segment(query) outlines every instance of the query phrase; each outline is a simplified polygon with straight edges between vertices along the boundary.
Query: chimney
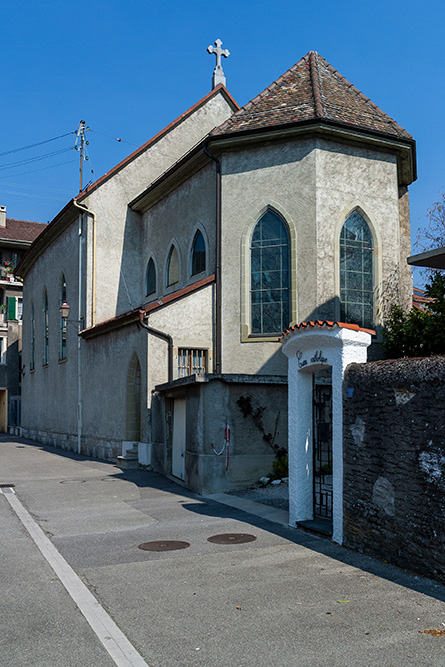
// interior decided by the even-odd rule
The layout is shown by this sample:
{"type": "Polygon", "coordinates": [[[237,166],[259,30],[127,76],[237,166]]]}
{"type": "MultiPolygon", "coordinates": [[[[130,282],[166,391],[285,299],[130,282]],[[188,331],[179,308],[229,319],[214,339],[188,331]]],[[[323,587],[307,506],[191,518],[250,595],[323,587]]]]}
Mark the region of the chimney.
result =
{"type": "Polygon", "coordinates": [[[0,206],[0,227],[6,227],[6,206],[0,206]]]}

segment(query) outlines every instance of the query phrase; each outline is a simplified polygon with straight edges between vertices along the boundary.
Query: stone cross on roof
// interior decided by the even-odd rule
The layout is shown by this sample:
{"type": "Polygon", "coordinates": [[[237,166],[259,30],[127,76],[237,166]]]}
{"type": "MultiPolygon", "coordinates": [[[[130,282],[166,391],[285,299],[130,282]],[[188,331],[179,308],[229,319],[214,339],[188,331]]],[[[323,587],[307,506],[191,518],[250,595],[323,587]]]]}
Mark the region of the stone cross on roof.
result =
{"type": "Polygon", "coordinates": [[[214,42],[215,46],[210,45],[207,49],[208,53],[216,55],[216,66],[213,72],[212,84],[212,88],[214,88],[220,84],[226,85],[226,80],[221,63],[221,56],[227,58],[230,54],[229,49],[221,49],[222,42],[219,38],[214,42]]]}

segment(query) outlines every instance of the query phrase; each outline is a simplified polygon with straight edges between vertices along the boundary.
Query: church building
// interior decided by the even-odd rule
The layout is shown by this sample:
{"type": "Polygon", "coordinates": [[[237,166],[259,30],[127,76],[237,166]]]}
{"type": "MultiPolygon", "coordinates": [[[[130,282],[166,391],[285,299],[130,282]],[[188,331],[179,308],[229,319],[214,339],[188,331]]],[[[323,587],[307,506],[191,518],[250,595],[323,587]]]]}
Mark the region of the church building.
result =
{"type": "Polygon", "coordinates": [[[392,300],[409,307],[412,293],[411,273],[405,259],[411,254],[408,187],[416,177],[415,142],[409,134],[315,52],[310,52],[250,102],[240,109],[222,83],[167,127],[67,204],[32,245],[19,267],[24,283],[22,435],[42,442],[130,465],[133,461],[179,480],[195,492],[210,493],[245,487],[271,471],[276,452],[287,447],[287,358],[282,351],[281,334],[296,324],[316,320],[349,323],[377,331],[367,355],[378,356],[381,325],[385,304],[392,300]]]}

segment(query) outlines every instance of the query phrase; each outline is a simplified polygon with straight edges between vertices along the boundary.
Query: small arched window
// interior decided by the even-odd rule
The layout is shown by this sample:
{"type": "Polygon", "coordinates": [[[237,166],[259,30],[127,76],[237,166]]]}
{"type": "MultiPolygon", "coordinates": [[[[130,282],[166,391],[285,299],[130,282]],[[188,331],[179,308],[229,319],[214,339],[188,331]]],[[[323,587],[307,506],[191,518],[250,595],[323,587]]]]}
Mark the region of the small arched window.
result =
{"type": "Polygon", "coordinates": [[[252,233],[250,249],[251,267],[251,330],[253,334],[278,334],[284,331],[290,322],[290,241],[287,227],[281,218],[269,209],[258,221],[252,233]]]}
{"type": "Polygon", "coordinates": [[[34,305],[32,302],[31,305],[30,330],[30,370],[34,370],[35,366],[35,322],[34,305]]]}
{"type": "MultiPolygon", "coordinates": [[[[59,359],[61,360],[66,358],[66,328],[67,330],[66,318],[60,316],[59,332],[59,359]]],[[[66,303],[67,297],[66,284],[66,280],[64,274],[62,274],[60,284],[59,309],[63,303],[66,303]]]]}
{"type": "Polygon", "coordinates": [[[48,304],[48,299],[46,289],[43,296],[43,308],[42,312],[43,318],[43,360],[42,358],[43,365],[47,365],[49,359],[48,355],[49,343],[49,327],[48,304]]]}
{"type": "Polygon", "coordinates": [[[168,257],[167,264],[166,280],[167,286],[171,286],[179,281],[179,258],[178,253],[176,248],[173,244],[170,249],[168,257]]]}
{"type": "Polygon", "coordinates": [[[352,323],[367,327],[372,327],[374,323],[374,277],[373,240],[371,231],[367,223],[358,211],[354,211],[346,220],[342,228],[340,238],[340,295],[341,321],[352,323]]]}
{"type": "Polygon", "coordinates": [[[200,230],[197,230],[193,242],[191,254],[191,275],[193,276],[200,273],[205,271],[206,267],[206,252],[205,243],[203,235],[200,230]]]}
{"type": "Polygon", "coordinates": [[[156,293],[156,270],[153,258],[150,258],[147,266],[146,277],[146,297],[156,293]]]}

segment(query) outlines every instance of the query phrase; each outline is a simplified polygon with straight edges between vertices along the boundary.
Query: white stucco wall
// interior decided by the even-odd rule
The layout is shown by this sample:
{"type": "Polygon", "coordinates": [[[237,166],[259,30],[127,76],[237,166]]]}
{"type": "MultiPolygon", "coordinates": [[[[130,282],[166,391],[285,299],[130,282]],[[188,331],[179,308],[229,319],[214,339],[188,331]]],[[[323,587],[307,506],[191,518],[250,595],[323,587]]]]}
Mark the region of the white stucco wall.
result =
{"type": "Polygon", "coordinates": [[[146,151],[123,168],[81,202],[97,214],[97,249],[96,282],[98,298],[96,308],[96,322],[100,322],[117,314],[131,309],[140,304],[144,272],[146,267],[147,255],[140,251],[147,239],[141,228],[141,216],[127,208],[129,203],[197,143],[214,127],[226,120],[232,114],[232,109],[221,93],[211,98],[163,136],[146,151]]]}

